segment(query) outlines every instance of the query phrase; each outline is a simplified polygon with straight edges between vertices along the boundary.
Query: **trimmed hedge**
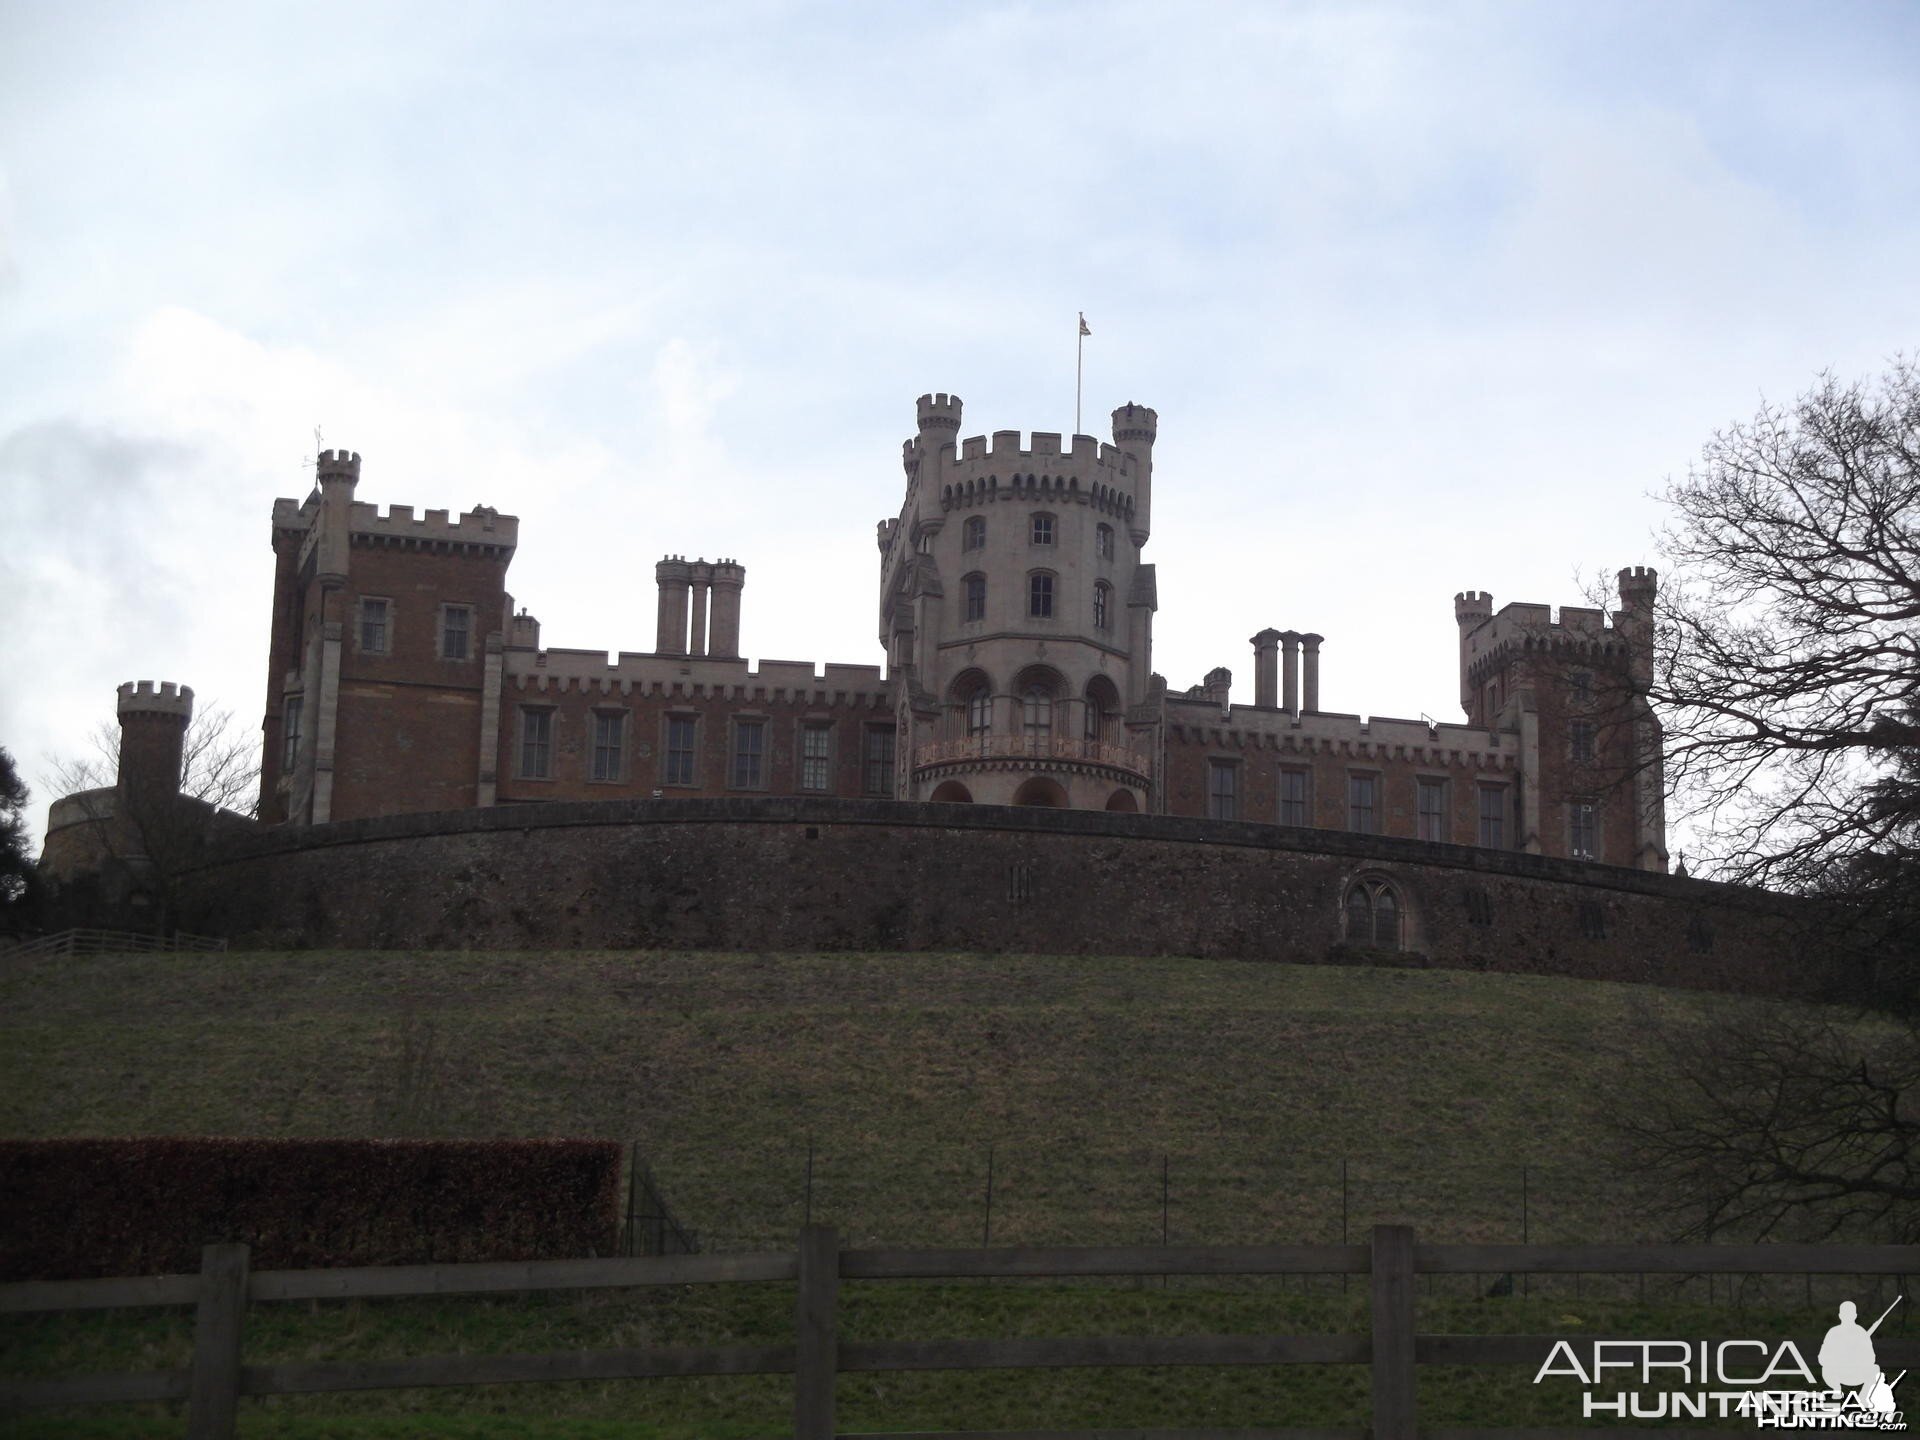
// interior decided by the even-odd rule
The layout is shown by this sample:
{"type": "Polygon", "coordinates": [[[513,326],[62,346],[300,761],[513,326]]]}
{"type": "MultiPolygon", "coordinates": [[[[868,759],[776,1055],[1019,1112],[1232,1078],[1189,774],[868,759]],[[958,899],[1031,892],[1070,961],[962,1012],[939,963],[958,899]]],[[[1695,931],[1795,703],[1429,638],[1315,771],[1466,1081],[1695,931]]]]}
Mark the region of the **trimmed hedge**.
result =
{"type": "Polygon", "coordinates": [[[0,1282],[198,1272],[205,1243],[245,1242],[256,1270],[575,1258],[613,1254],[618,1241],[622,1150],[618,1142],[581,1140],[287,1140],[159,1137],[0,1141],[0,1282]]]}

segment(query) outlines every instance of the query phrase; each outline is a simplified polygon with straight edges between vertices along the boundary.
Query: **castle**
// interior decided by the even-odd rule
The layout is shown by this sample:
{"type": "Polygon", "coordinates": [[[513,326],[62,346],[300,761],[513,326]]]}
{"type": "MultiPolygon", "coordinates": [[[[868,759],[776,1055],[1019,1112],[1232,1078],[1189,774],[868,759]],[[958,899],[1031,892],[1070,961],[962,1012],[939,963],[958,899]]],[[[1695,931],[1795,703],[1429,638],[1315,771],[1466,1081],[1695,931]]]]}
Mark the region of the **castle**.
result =
{"type": "Polygon", "coordinates": [[[1265,629],[1253,637],[1253,703],[1234,703],[1224,667],[1181,694],[1153,674],[1154,566],[1143,558],[1151,535],[1156,412],[1130,403],[1112,412],[1113,442],[1009,431],[961,440],[961,399],[936,393],[919,398],[915,436],[904,444],[905,502],[879,526],[878,635],[886,666],[742,659],[743,565],[670,556],[657,563],[657,630],[650,650],[617,654],[543,646],[539,625],[506,590],[518,521],[484,507],[461,514],[358,502],[359,455],[322,453],[312,495],[274,504],[275,577],[260,814],[266,824],[306,825],[377,815],[592,798],[813,794],[1151,812],[1392,835],[1665,870],[1657,729],[1651,716],[1602,703],[1604,678],[1641,671],[1650,659],[1654,574],[1622,571],[1618,612],[1512,604],[1496,612],[1487,593],[1457,595],[1462,724],[1361,717],[1322,709],[1318,634],[1265,629]]]}
{"type": "MultiPolygon", "coordinates": [[[[835,797],[1142,813],[1401,839],[1665,872],[1660,730],[1643,697],[1652,657],[1655,574],[1641,567],[1620,571],[1618,610],[1494,603],[1484,591],[1455,595],[1462,722],[1361,717],[1322,708],[1319,634],[1266,628],[1253,636],[1253,700],[1236,702],[1225,666],[1178,692],[1153,671],[1156,568],[1143,558],[1151,536],[1156,412],[1131,403],[1112,411],[1112,443],[1042,432],[961,438],[961,399],[935,393],[919,397],[915,435],[904,443],[905,500],[878,528],[880,665],[744,660],[740,650],[745,568],[735,560],[661,559],[653,647],[620,653],[552,647],[506,588],[519,522],[486,506],[458,514],[360,502],[361,457],[339,449],[320,454],[312,494],[273,505],[275,563],[259,822],[288,831],[346,821],[561,801],[835,797]]],[[[148,720],[185,727],[191,691],[122,691],[140,743],[123,755],[121,788],[169,783],[148,720]]],[[[46,858],[56,873],[85,860],[80,836],[100,809],[57,803],[46,858]]],[[[1374,933],[1357,913],[1344,928],[1374,933]]]]}

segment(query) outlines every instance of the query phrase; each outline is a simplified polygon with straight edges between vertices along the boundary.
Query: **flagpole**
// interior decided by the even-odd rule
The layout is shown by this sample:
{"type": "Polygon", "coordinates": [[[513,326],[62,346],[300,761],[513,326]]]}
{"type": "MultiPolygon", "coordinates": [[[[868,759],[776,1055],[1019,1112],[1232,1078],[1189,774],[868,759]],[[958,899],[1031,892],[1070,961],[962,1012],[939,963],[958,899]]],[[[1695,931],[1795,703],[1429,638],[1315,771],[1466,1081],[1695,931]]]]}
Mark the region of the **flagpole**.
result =
{"type": "Polygon", "coordinates": [[[1088,334],[1083,312],[1079,312],[1076,339],[1076,402],[1074,434],[1078,435],[1081,431],[1081,406],[1084,338],[1088,334]]]}

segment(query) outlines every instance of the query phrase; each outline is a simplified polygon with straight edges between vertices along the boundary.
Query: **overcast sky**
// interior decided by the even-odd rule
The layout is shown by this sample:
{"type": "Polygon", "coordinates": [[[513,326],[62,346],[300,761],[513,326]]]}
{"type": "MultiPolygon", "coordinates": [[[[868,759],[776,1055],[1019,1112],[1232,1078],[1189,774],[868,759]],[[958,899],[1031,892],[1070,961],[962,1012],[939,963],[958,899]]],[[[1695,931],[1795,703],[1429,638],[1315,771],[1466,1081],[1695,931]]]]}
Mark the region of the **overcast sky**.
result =
{"type": "Polygon", "coordinates": [[[1912,4],[946,4],[184,5],[0,0],[0,732],[21,763],[43,824],[49,758],[78,749],[124,679],[178,679],[257,726],[266,690],[272,500],[308,492],[314,431],[365,456],[360,499],[459,510],[484,502],[523,518],[509,586],[556,647],[650,649],[656,558],[737,556],[747,567],[742,646],[751,657],[877,663],[875,522],[900,508],[899,450],[924,390],[964,396],[964,434],[1073,428],[1075,311],[1087,312],[1085,430],[1129,399],[1156,407],[1157,668],[1180,690],[1223,663],[1251,701],[1251,634],[1267,625],[1322,631],[1327,709],[1458,720],[1453,592],[1576,604],[1584,579],[1655,559],[1656,493],[1717,427],[1796,393],[1821,369],[1871,376],[1920,335],[1920,7],[1912,4]]]}

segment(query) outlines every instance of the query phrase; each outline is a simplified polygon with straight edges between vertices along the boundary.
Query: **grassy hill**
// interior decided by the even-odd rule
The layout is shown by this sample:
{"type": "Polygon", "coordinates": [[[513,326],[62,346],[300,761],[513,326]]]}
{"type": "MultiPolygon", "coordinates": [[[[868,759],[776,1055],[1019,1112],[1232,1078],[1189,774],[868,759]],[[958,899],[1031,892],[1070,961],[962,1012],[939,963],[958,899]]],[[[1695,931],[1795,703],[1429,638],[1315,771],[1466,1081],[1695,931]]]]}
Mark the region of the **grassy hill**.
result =
{"type": "Polygon", "coordinates": [[[1168,1230],[1175,1241],[1339,1238],[1343,1160],[1352,1234],[1378,1219],[1408,1220],[1436,1239],[1519,1239],[1524,1166],[1532,1239],[1632,1238],[1638,1189],[1618,1163],[1607,1121],[1649,1064],[1648,1026],[1712,1024],[1742,1002],[1599,983],[1440,971],[1301,967],[1218,961],[933,955],[487,954],[285,953],[92,958],[0,977],[0,1133],[23,1136],[200,1132],[248,1135],[584,1135],[637,1141],[682,1220],[729,1247],[785,1243],[802,1215],[811,1139],[815,1217],[835,1219],[853,1242],[954,1243],[982,1235],[988,1147],[993,1147],[995,1238],[1125,1242],[1159,1237],[1165,1157],[1168,1230]]]}
{"type": "MultiPolygon", "coordinates": [[[[1345,1161],[1347,1224],[1357,1240],[1374,1221],[1409,1221],[1431,1240],[1519,1240],[1524,1179],[1532,1240],[1662,1238],[1639,1216],[1652,1195],[1621,1165],[1608,1121],[1650,1078],[1655,1027],[1711,1026],[1758,1002],[1532,977],[1168,960],[943,955],[431,954],[308,953],[105,957],[0,974],[0,1133],[21,1136],[192,1132],[261,1135],[590,1135],[637,1141],[681,1219],[724,1249],[788,1246],[802,1217],[811,1142],[814,1217],[838,1222],[849,1243],[971,1244],[982,1238],[988,1147],[993,1147],[995,1243],[1157,1241],[1164,1221],[1173,1242],[1339,1239],[1345,1161]]],[[[1060,1372],[1015,1376],[904,1376],[847,1383],[848,1425],[1353,1423],[1366,1413],[1362,1373],[1301,1367],[1284,1372],[1060,1372]]],[[[257,1353],[300,1357],[781,1335],[792,1303],[783,1293],[339,1306],[262,1322],[257,1353]]],[[[1242,1287],[950,1286],[849,1288],[849,1333],[903,1335],[1362,1328],[1364,1292],[1294,1283],[1242,1287]]],[[[746,1379],[311,1398],[250,1410],[249,1435],[366,1434],[385,1415],[404,1433],[530,1434],[745,1435],[777,1429],[786,1401],[780,1383],[746,1379]]],[[[1433,1329],[1712,1329],[1703,1288],[1649,1297],[1591,1281],[1536,1288],[1532,1301],[1483,1302],[1471,1284],[1422,1296],[1433,1329]]],[[[187,1318],[17,1324],[3,1338],[27,1371],[182,1363],[187,1318]]],[[[1423,1406],[1461,1421],[1564,1423],[1569,1412],[1515,1374],[1423,1377],[1423,1406]]],[[[159,1410],[37,1419],[34,1435],[166,1434],[159,1410]]]]}

